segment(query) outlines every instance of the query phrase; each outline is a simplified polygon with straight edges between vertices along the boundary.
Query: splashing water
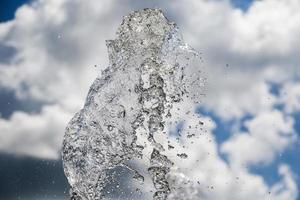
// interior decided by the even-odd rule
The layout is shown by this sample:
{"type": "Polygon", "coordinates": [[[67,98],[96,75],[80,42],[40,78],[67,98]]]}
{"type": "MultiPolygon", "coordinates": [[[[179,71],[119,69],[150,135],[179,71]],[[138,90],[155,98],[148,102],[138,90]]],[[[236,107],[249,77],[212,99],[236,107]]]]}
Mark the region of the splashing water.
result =
{"type": "MultiPolygon", "coordinates": [[[[84,107],[72,119],[67,126],[64,138],[62,155],[65,173],[71,187],[71,199],[80,200],[88,200],[109,199],[110,193],[118,193],[123,200],[130,189],[123,186],[121,182],[131,182],[127,179],[133,179],[142,184],[146,188],[146,175],[152,181],[153,193],[153,199],[157,200],[174,199],[180,199],[183,192],[179,192],[181,187],[186,178],[176,171],[176,163],[168,156],[170,151],[174,151],[175,147],[169,144],[170,134],[168,130],[168,125],[175,121],[180,109],[175,106],[184,101],[199,102],[205,78],[198,76],[201,72],[199,65],[200,57],[194,50],[184,43],[175,24],[167,20],[159,9],[144,9],[125,16],[118,30],[116,39],[107,41],[110,64],[94,82],[89,91],[84,107]],[[140,165],[145,167],[144,174],[138,170],[140,165]]],[[[181,152],[174,155],[184,160],[188,159],[188,154],[181,152]]],[[[192,195],[191,191],[186,195],[192,195]]],[[[144,195],[143,199],[148,198],[144,195]]]]}

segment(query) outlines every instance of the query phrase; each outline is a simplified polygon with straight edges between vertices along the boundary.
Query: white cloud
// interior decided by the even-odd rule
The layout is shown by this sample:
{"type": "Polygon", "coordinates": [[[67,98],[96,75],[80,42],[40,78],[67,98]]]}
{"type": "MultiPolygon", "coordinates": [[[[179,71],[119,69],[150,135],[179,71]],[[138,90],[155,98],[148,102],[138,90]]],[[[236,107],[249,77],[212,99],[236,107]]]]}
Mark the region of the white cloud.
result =
{"type": "Polygon", "coordinates": [[[271,190],[270,193],[272,193],[273,199],[277,200],[282,199],[296,199],[298,195],[297,186],[295,181],[293,177],[295,177],[294,176],[290,169],[287,165],[283,164],[279,166],[279,171],[278,169],[279,174],[283,177],[283,180],[280,182],[274,185],[271,190]]]}
{"type": "Polygon", "coordinates": [[[62,143],[61,139],[61,135],[65,128],[65,122],[71,118],[70,113],[65,111],[64,109],[58,106],[54,105],[55,106],[45,106],[42,110],[40,114],[32,114],[21,112],[14,112],[14,113],[9,120],[0,119],[0,140],[1,142],[0,151],[13,154],[23,154],[42,158],[46,158],[57,159],[59,155],[59,151],[61,147],[62,143]]]}
{"type": "Polygon", "coordinates": [[[289,144],[290,146],[296,139],[296,135],[293,128],[294,122],[291,117],[285,117],[283,113],[276,110],[272,110],[274,111],[260,113],[250,120],[245,122],[245,125],[248,130],[247,132],[237,133],[234,135],[222,145],[221,150],[222,152],[227,154],[229,158],[231,166],[246,164],[267,164],[272,161],[273,161],[275,156],[283,152],[289,144]]]}
{"type": "Polygon", "coordinates": [[[184,37],[187,42],[202,52],[208,71],[208,81],[209,85],[206,106],[211,108],[224,118],[229,119],[239,117],[245,113],[255,114],[258,110],[265,109],[272,106],[274,99],[267,91],[266,81],[277,82],[287,80],[300,75],[299,58],[296,53],[300,50],[299,46],[300,40],[298,36],[300,33],[299,13],[296,8],[300,8],[299,1],[295,0],[288,0],[284,1],[274,0],[255,1],[246,13],[238,9],[232,8],[228,1],[197,1],[191,0],[187,3],[183,4],[179,1],[173,4],[173,12],[177,14],[179,24],[184,33],[184,37]]]}
{"type": "Polygon", "coordinates": [[[111,10],[117,11],[114,1],[102,1],[99,3],[92,1],[82,4],[81,1],[61,1],[53,0],[49,1],[37,1],[29,5],[22,6],[16,13],[16,18],[12,21],[0,26],[1,32],[8,32],[0,38],[0,42],[17,49],[17,53],[9,65],[0,66],[0,80],[2,86],[14,89],[20,97],[30,97],[47,101],[61,102],[61,100],[69,95],[76,95],[80,100],[80,106],[89,86],[100,70],[104,68],[107,63],[107,57],[105,41],[113,35],[121,18],[111,16],[111,10]],[[98,64],[102,64],[97,68],[93,67],[98,64]]]}
{"type": "Polygon", "coordinates": [[[289,81],[284,84],[280,92],[280,98],[278,102],[284,105],[284,108],[286,112],[291,113],[296,112],[300,110],[300,83],[298,82],[291,82],[289,81]]]}
{"type": "Polygon", "coordinates": [[[14,113],[9,119],[1,119],[0,134],[0,150],[6,152],[48,158],[58,158],[65,127],[71,116],[82,106],[89,87],[94,79],[107,64],[107,57],[105,39],[112,38],[122,15],[116,16],[111,15],[122,7],[111,1],[90,1],[84,4],[80,1],[40,0],[42,1],[34,1],[29,5],[24,5],[17,10],[15,19],[9,22],[0,24],[0,43],[6,46],[13,47],[16,51],[15,55],[11,57],[9,62],[0,63],[0,86],[14,91],[20,100],[24,99],[37,100],[46,103],[40,113],[32,114],[19,111],[14,113]]]}
{"type": "MultiPolygon", "coordinates": [[[[257,165],[261,154],[267,159],[268,154],[259,147],[257,143],[252,145],[250,151],[243,151],[243,146],[248,145],[244,143],[230,145],[230,147],[236,148],[235,151],[227,151],[228,155],[232,157],[237,156],[245,162],[236,163],[229,158],[229,163],[225,162],[220,156],[218,152],[218,146],[212,132],[216,125],[210,118],[206,117],[200,118],[205,124],[202,132],[195,126],[198,124],[199,118],[191,115],[190,114],[182,133],[196,134],[194,138],[184,138],[179,145],[175,140],[171,144],[177,147],[168,153],[168,157],[172,158],[176,165],[180,174],[177,174],[180,180],[183,179],[184,184],[179,185],[179,193],[175,193],[173,197],[174,198],[184,194],[192,200],[196,199],[213,200],[221,199],[230,200],[237,200],[241,199],[246,200],[260,199],[265,200],[269,199],[284,200],[296,199],[298,194],[296,182],[293,174],[287,165],[281,164],[278,168],[278,172],[281,176],[281,179],[269,186],[261,176],[251,173],[250,166],[255,163],[249,162],[249,158],[255,160],[257,165]],[[184,160],[175,155],[184,151],[189,157],[184,160]],[[196,184],[189,183],[188,180],[192,181],[196,184]],[[247,158],[240,158],[245,155],[247,158]],[[231,166],[233,162],[236,166],[231,166]],[[186,191],[190,193],[181,193],[186,191]],[[256,150],[258,147],[258,153],[256,150]],[[185,189],[180,189],[182,187],[185,189]]],[[[257,131],[259,121],[262,117],[271,123],[272,119],[266,118],[264,113],[257,119],[253,119],[249,124],[249,128],[253,131],[257,131]]],[[[290,132],[290,123],[287,122],[288,125],[282,124],[275,125],[275,128],[269,127],[265,127],[268,125],[263,125],[262,129],[269,128],[286,132],[290,132]]],[[[281,142],[280,147],[272,146],[274,149],[268,149],[269,153],[273,155],[284,145],[281,142]]],[[[277,123],[282,121],[280,113],[273,112],[267,114],[275,116],[277,123]]],[[[262,140],[263,146],[270,147],[269,140],[262,140]]],[[[271,132],[271,130],[267,130],[271,134],[277,135],[271,132]]],[[[254,134],[260,134],[260,130],[254,134]]],[[[252,137],[247,142],[251,141],[252,137]]]]}
{"type": "MultiPolygon", "coordinates": [[[[218,54],[221,64],[224,65],[224,62],[230,58],[238,59],[240,63],[247,63],[252,62],[251,64],[260,61],[277,62],[282,59],[291,64],[290,58],[298,59],[294,53],[299,51],[299,45],[294,45],[300,42],[298,35],[300,31],[299,24],[300,15],[297,10],[300,6],[299,0],[272,0],[254,1],[248,11],[244,12],[231,6],[229,1],[203,1],[191,0],[183,5],[179,0],[174,4],[175,10],[179,12],[178,16],[181,18],[183,29],[185,31],[186,39],[192,43],[197,45],[197,48],[203,49],[204,53],[208,52],[214,57],[218,54]],[[196,14],[189,18],[191,12],[196,14]]],[[[260,67],[258,64],[256,67],[260,67]]]]}

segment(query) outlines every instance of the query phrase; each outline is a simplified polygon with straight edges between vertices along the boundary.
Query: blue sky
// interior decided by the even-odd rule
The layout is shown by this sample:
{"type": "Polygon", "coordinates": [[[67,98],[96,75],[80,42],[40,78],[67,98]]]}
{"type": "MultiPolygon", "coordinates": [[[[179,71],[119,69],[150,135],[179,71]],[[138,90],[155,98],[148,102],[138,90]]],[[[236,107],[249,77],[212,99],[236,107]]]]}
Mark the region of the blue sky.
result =
{"type": "MultiPolygon", "coordinates": [[[[196,49],[204,53],[207,65],[213,69],[212,74],[216,77],[211,99],[196,111],[209,118],[217,125],[212,131],[217,144],[219,156],[228,163],[231,149],[222,152],[222,145],[231,141],[233,135],[249,131],[246,124],[256,119],[260,114],[258,110],[265,110],[269,113],[276,109],[282,114],[284,119],[290,118],[294,120],[293,127],[299,137],[300,131],[300,110],[295,103],[298,97],[297,88],[300,81],[293,78],[297,72],[298,58],[293,53],[298,51],[289,46],[289,41],[285,42],[284,38],[292,38],[298,36],[290,35],[279,38],[281,33],[266,39],[258,37],[253,43],[252,39],[256,36],[247,38],[248,34],[244,34],[245,26],[235,33],[234,37],[241,37],[235,42],[226,33],[232,31],[227,29],[231,24],[238,24],[236,30],[242,25],[243,18],[226,25],[221,25],[227,22],[219,21],[224,16],[213,18],[220,11],[228,12],[228,7],[214,3],[202,3],[189,7],[172,6],[167,3],[160,4],[152,0],[149,4],[163,8],[167,15],[174,17],[189,42],[194,42],[196,49]],[[207,13],[211,13],[211,23],[199,13],[199,26],[189,25],[188,13],[197,6],[205,10],[207,5],[207,13]],[[292,91],[288,90],[288,98],[282,93],[290,87],[296,88],[292,91]],[[229,70],[223,73],[222,68],[229,62],[229,70]],[[243,84],[246,79],[257,81],[257,84],[253,83],[243,84]],[[243,91],[249,92],[249,103],[244,95],[243,91]],[[270,99],[274,103],[264,103],[270,99]],[[220,79],[226,80],[218,85],[220,79]],[[223,111],[229,107],[228,113],[223,111]],[[206,29],[200,29],[205,24],[206,29]],[[232,99],[237,102],[231,104],[232,99]],[[257,98],[264,95],[268,97],[257,98]],[[235,88],[233,91],[227,88],[235,88]],[[243,66],[252,66],[248,68],[243,66]]],[[[84,21],[84,17],[74,20],[77,15],[69,11],[70,18],[64,19],[59,3],[52,6],[51,20],[40,17],[32,25],[30,20],[24,21],[27,25],[28,29],[23,30],[21,26],[17,24],[8,42],[0,37],[0,69],[24,66],[26,70],[22,70],[11,77],[7,76],[15,72],[4,71],[9,74],[4,77],[0,75],[0,109],[1,117],[7,125],[15,126],[12,116],[18,111],[23,114],[24,121],[28,120],[45,119],[51,122],[48,126],[46,122],[41,122],[47,131],[51,126],[64,127],[66,122],[57,125],[51,113],[60,112],[67,120],[81,106],[87,90],[98,69],[86,67],[105,62],[105,50],[104,40],[112,38],[116,28],[122,16],[130,10],[142,7],[146,4],[132,0],[129,6],[120,3],[120,7],[106,3],[103,8],[112,9],[111,15],[99,6],[94,8],[102,11],[91,11],[89,24],[84,21]],[[62,80],[56,77],[58,69],[56,65],[61,66],[69,75],[62,80]],[[42,56],[36,54],[46,51],[46,60],[54,65],[43,64],[42,56]],[[33,57],[18,53],[28,48],[33,57]],[[33,68],[41,71],[41,75],[29,72],[33,68]],[[22,90],[22,83],[28,85],[27,91],[22,90]],[[72,54],[74,49],[79,49],[80,55],[72,54]],[[61,61],[61,55],[65,52],[71,52],[64,55],[66,60],[61,61]],[[15,45],[13,39],[22,45],[26,47],[15,45]],[[50,97],[53,104],[46,103],[50,97]],[[100,35],[92,34],[98,30],[100,35]],[[37,40],[34,31],[42,31],[37,33],[37,40]],[[97,46],[93,40],[102,45],[97,46]],[[72,94],[79,88],[80,92],[72,94]],[[63,95],[71,92],[70,96],[63,95]],[[73,80],[73,77],[81,77],[73,80]],[[68,66],[74,67],[69,70],[68,66]]],[[[50,198],[65,199],[66,195],[67,183],[63,173],[61,163],[55,152],[59,148],[52,144],[60,139],[49,139],[49,135],[43,135],[48,141],[41,141],[41,145],[48,148],[42,149],[26,147],[11,151],[10,146],[2,143],[0,155],[0,198],[15,200],[17,195],[22,197],[33,195],[32,199],[50,198]]],[[[286,163],[294,174],[295,180],[299,184],[300,166],[300,144],[299,139],[294,143],[289,143],[270,163],[264,164],[257,163],[250,166],[249,171],[262,177],[269,187],[281,181],[282,177],[278,172],[279,165],[286,163]]],[[[0,24],[14,19],[14,15],[17,8],[31,1],[27,0],[1,0],[0,5],[0,24]]],[[[231,0],[231,6],[247,12],[255,1],[251,0],[231,0]]],[[[5,132],[5,137],[16,134],[16,145],[19,137],[17,131],[11,128],[9,132],[5,132]]],[[[65,0],[70,5],[82,12],[79,8],[86,9],[85,5],[78,6],[65,0]]],[[[262,28],[259,23],[253,25],[253,29],[248,31],[249,35],[253,30],[262,28]]],[[[264,19],[272,25],[273,21],[264,19]]],[[[270,10],[270,19],[274,10],[270,10]]],[[[40,129],[31,132],[40,133],[40,129]]],[[[21,127],[23,123],[17,123],[21,127]]],[[[59,75],[64,77],[63,73],[59,75]]]]}
{"type": "Polygon", "coordinates": [[[245,11],[250,7],[253,1],[254,0],[231,0],[231,3],[236,7],[241,9],[245,11]]]}
{"type": "Polygon", "coordinates": [[[14,18],[14,15],[17,8],[26,3],[30,2],[30,0],[12,0],[14,1],[8,0],[2,0],[0,4],[0,22],[4,22],[10,20],[14,18]]]}

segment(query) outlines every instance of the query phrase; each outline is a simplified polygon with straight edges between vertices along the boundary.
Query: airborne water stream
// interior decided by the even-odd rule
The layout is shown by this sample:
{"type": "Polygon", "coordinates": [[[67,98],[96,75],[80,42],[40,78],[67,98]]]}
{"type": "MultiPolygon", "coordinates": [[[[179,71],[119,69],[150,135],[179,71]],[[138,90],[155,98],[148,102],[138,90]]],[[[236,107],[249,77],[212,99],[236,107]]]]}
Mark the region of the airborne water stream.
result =
{"type": "MultiPolygon", "coordinates": [[[[171,135],[170,126],[179,122],[181,103],[188,104],[199,103],[205,80],[202,75],[201,59],[198,53],[184,43],[176,25],[166,19],[160,9],[145,9],[139,11],[135,11],[124,17],[123,21],[118,30],[116,39],[107,41],[110,64],[94,82],[90,88],[84,107],[74,116],[67,126],[64,138],[62,153],[65,173],[71,187],[71,198],[78,200],[125,199],[128,190],[120,181],[131,184],[133,179],[145,188],[135,190],[136,193],[142,193],[140,199],[148,199],[150,194],[154,200],[181,199],[179,195],[184,193],[180,190],[182,184],[189,185],[190,190],[194,184],[182,175],[177,167],[176,160],[171,157],[169,152],[175,152],[176,156],[183,162],[189,159],[189,155],[176,149],[180,142],[181,134],[177,131],[171,135]],[[148,178],[152,182],[150,187],[147,182],[148,178]],[[153,194],[147,188],[153,188],[153,194]],[[171,141],[178,141],[175,145],[171,141]]],[[[133,193],[131,199],[137,199],[133,193]]],[[[191,195],[185,199],[194,199],[191,195]]],[[[191,140],[194,135],[187,135],[191,140]]]]}

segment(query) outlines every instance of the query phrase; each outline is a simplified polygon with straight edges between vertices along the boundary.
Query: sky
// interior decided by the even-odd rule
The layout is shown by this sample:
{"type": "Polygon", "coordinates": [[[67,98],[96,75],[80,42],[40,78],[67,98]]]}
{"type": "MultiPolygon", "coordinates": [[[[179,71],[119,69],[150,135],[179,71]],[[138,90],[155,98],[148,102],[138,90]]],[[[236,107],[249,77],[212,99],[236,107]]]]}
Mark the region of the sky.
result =
{"type": "MultiPolygon", "coordinates": [[[[131,11],[147,7],[159,7],[171,21],[176,22],[186,42],[202,54],[208,81],[206,96],[200,105],[195,105],[195,110],[203,119],[207,128],[207,136],[195,141],[195,146],[191,146],[189,154],[193,157],[201,159],[201,165],[195,166],[190,163],[184,163],[191,169],[191,174],[208,185],[214,185],[214,191],[207,192],[207,200],[228,199],[299,200],[300,150],[300,68],[299,64],[300,40],[300,2],[296,0],[231,0],[214,0],[162,1],[154,0],[148,1],[128,0],[124,1],[110,0],[97,1],[67,0],[53,0],[13,1],[5,0],[0,2],[0,192],[0,199],[56,200],[67,199],[68,187],[60,159],[60,150],[65,126],[75,112],[82,107],[89,87],[95,78],[108,64],[105,40],[115,38],[115,33],[124,15],[131,11]]],[[[197,119],[190,115],[182,128],[184,130],[197,119]]]]}

